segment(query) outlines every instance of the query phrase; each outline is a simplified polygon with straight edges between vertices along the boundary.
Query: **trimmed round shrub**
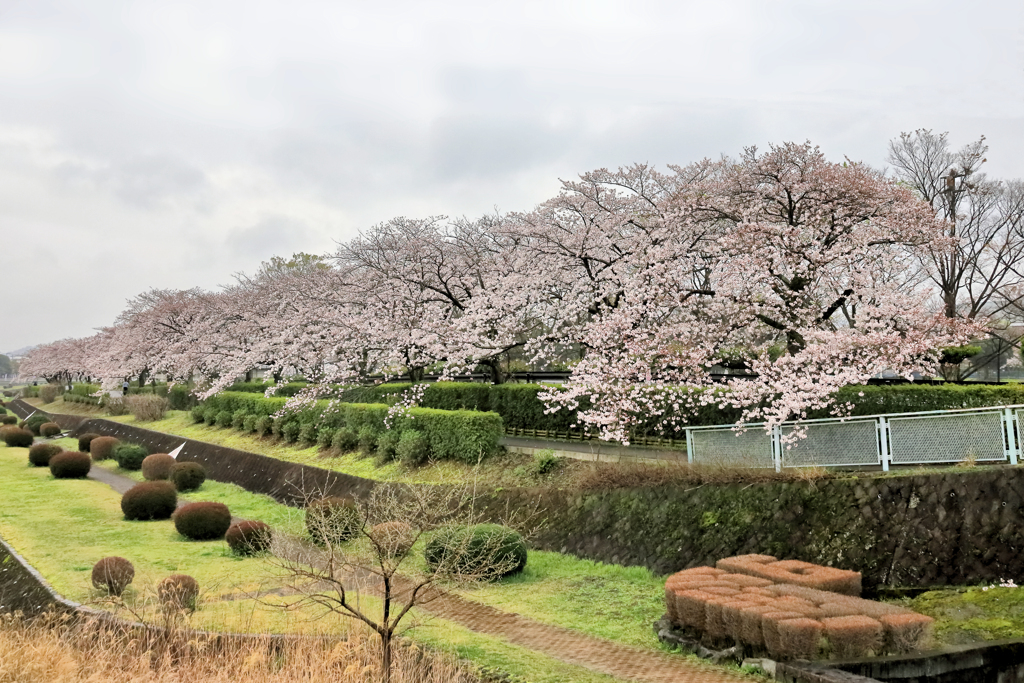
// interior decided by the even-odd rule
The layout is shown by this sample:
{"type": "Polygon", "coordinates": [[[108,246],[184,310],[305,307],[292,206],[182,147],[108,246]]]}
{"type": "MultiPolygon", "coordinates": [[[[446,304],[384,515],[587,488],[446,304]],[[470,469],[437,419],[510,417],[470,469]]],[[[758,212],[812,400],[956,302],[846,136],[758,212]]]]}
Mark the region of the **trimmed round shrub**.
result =
{"type": "Polygon", "coordinates": [[[40,434],[40,427],[44,424],[52,422],[47,414],[36,413],[26,419],[23,426],[37,436],[40,434]]]}
{"type": "Polygon", "coordinates": [[[28,455],[29,462],[32,466],[39,467],[47,467],[52,457],[62,452],[63,448],[58,445],[50,443],[39,443],[30,447],[28,455]]]}
{"type": "Polygon", "coordinates": [[[257,419],[254,424],[254,430],[258,436],[262,437],[272,433],[274,419],[268,416],[262,416],[257,419]]]}
{"type": "Polygon", "coordinates": [[[379,460],[386,462],[396,459],[397,455],[397,448],[400,438],[400,433],[396,430],[387,430],[380,435],[377,441],[377,456],[379,460]]]}
{"type": "Polygon", "coordinates": [[[330,447],[333,441],[334,436],[337,430],[335,428],[326,426],[321,427],[316,437],[316,445],[321,449],[325,449],[330,447]]]}
{"type": "Polygon", "coordinates": [[[177,502],[177,493],[174,486],[169,482],[164,481],[142,482],[128,490],[122,497],[121,506],[126,520],[148,520],[169,519],[175,510],[177,502]]]}
{"type": "Polygon", "coordinates": [[[222,503],[214,502],[195,502],[184,506],[176,510],[172,517],[177,531],[182,535],[193,540],[210,540],[224,537],[231,524],[231,514],[227,506],[222,503]]]}
{"type": "Polygon", "coordinates": [[[379,436],[377,430],[368,425],[360,428],[358,435],[358,443],[359,451],[366,455],[372,454],[376,449],[379,436]]]}
{"type": "Polygon", "coordinates": [[[175,459],[169,455],[164,453],[155,453],[144,458],[141,464],[141,470],[144,478],[149,481],[166,480],[170,477],[171,470],[176,463],[175,459]]]}
{"type": "Polygon", "coordinates": [[[39,387],[39,396],[43,403],[46,404],[52,403],[56,400],[57,396],[63,393],[61,385],[51,384],[47,384],[39,387]]]}
{"type": "Polygon", "coordinates": [[[190,462],[176,462],[171,469],[169,477],[170,481],[177,490],[183,492],[187,492],[196,490],[202,485],[206,478],[206,472],[204,467],[198,463],[190,462]]]}
{"type": "Polygon", "coordinates": [[[52,475],[58,479],[66,479],[83,478],[87,476],[91,468],[92,461],[89,455],[75,451],[64,451],[51,457],[48,464],[52,475]]]}
{"type": "Polygon", "coordinates": [[[4,440],[6,435],[7,434],[20,429],[22,429],[15,424],[5,424],[0,426],[0,440],[4,440]]]}
{"type": "Polygon", "coordinates": [[[16,425],[18,421],[16,416],[12,415],[3,415],[0,419],[0,424],[7,425],[16,425]]]}
{"type": "Polygon", "coordinates": [[[372,540],[384,557],[401,557],[407,554],[413,545],[415,538],[414,530],[409,524],[398,521],[392,521],[375,525],[371,529],[369,535],[372,540]]]}
{"type": "Polygon", "coordinates": [[[89,451],[94,461],[101,461],[111,458],[113,450],[120,442],[117,438],[108,436],[101,436],[92,439],[89,445],[89,451]]]}
{"type": "Polygon", "coordinates": [[[5,429],[3,433],[3,439],[6,445],[10,447],[30,447],[34,441],[34,436],[32,432],[23,428],[14,427],[13,429],[5,429]]]}
{"type": "Polygon", "coordinates": [[[226,410],[217,412],[215,419],[215,424],[220,427],[230,427],[232,422],[233,417],[231,412],[226,410]]]}
{"type": "Polygon", "coordinates": [[[111,556],[100,559],[93,567],[91,576],[93,587],[104,590],[111,595],[120,596],[134,579],[135,571],[131,562],[123,557],[111,556]]]}
{"type": "Polygon", "coordinates": [[[312,423],[302,424],[298,434],[298,441],[303,445],[310,445],[316,443],[318,435],[318,427],[312,423]]]}
{"type": "Polygon", "coordinates": [[[258,416],[249,414],[244,417],[242,424],[242,429],[244,432],[251,433],[256,430],[256,423],[259,418],[258,416]]]}
{"type": "Polygon", "coordinates": [[[243,410],[237,410],[232,416],[231,427],[238,430],[242,429],[245,418],[249,415],[243,410]]]}
{"type": "Polygon", "coordinates": [[[112,448],[112,456],[117,463],[119,467],[126,470],[137,471],[141,469],[143,461],[149,454],[146,448],[137,444],[121,443],[112,448]]]}
{"type": "Polygon", "coordinates": [[[213,406],[207,406],[203,408],[204,421],[209,425],[214,425],[219,411],[213,406]]]}
{"type": "Polygon", "coordinates": [[[232,551],[240,555],[252,555],[267,551],[270,546],[272,534],[271,528],[268,524],[258,521],[243,521],[230,526],[225,534],[225,538],[232,551]]]}
{"type": "Polygon", "coordinates": [[[175,574],[167,577],[160,582],[157,589],[160,602],[166,607],[171,609],[196,611],[199,593],[198,583],[192,576],[181,574],[175,574]]]}
{"type": "Polygon", "coordinates": [[[90,452],[90,445],[92,440],[97,438],[101,435],[89,432],[78,436],[78,447],[80,452],[90,452]]]}
{"type": "Polygon", "coordinates": [[[419,466],[425,464],[430,456],[430,449],[428,439],[423,432],[416,430],[403,430],[395,448],[396,458],[403,463],[412,466],[419,466]]]}
{"type": "Polygon", "coordinates": [[[60,434],[62,430],[60,426],[53,422],[48,422],[41,425],[39,429],[40,435],[45,438],[49,438],[60,434]]]}
{"type": "Polygon", "coordinates": [[[191,409],[190,413],[192,420],[196,423],[200,423],[205,421],[205,407],[200,405],[196,405],[191,409]]]}
{"type": "Polygon", "coordinates": [[[360,530],[362,523],[361,516],[354,500],[350,498],[326,497],[311,503],[306,507],[305,518],[306,528],[314,542],[322,545],[343,543],[354,537],[360,530]]]}
{"type": "Polygon", "coordinates": [[[300,423],[292,421],[284,424],[281,431],[284,441],[288,443],[293,443],[297,441],[302,428],[300,423]]]}
{"type": "Polygon", "coordinates": [[[332,447],[343,453],[348,453],[354,451],[358,447],[359,443],[358,433],[350,427],[342,427],[336,432],[331,443],[332,447]]]}
{"type": "Polygon", "coordinates": [[[527,549],[523,538],[513,530],[497,524],[481,524],[465,527],[448,527],[440,529],[426,545],[424,556],[431,569],[441,574],[484,579],[495,579],[521,572],[527,561],[527,549]]]}

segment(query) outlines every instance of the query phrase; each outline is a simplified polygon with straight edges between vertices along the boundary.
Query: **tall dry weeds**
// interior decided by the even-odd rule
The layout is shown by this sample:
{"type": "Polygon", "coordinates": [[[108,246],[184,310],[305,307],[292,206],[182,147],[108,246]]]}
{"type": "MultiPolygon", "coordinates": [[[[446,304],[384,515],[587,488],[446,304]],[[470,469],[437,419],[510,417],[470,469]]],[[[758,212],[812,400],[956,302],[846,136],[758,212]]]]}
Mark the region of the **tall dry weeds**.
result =
{"type": "Polygon", "coordinates": [[[831,473],[820,467],[784,469],[781,473],[768,468],[746,468],[727,465],[703,464],[690,464],[682,461],[658,463],[629,462],[611,463],[593,463],[590,467],[581,468],[575,475],[571,487],[586,491],[611,490],[629,488],[649,488],[663,486],[695,486],[707,484],[762,483],[785,481],[811,482],[832,477],[831,473]]]}
{"type": "MultiPolygon", "coordinates": [[[[329,680],[333,683],[368,683],[380,680],[380,642],[368,629],[352,628],[347,640],[293,637],[284,641],[265,636],[238,642],[214,642],[199,634],[180,631],[166,639],[144,644],[138,637],[110,625],[51,617],[26,621],[11,615],[0,618],[0,683],[310,683],[329,680]]],[[[397,683],[476,683],[476,679],[462,671],[452,657],[424,652],[411,644],[396,648],[392,682],[397,683]]]]}

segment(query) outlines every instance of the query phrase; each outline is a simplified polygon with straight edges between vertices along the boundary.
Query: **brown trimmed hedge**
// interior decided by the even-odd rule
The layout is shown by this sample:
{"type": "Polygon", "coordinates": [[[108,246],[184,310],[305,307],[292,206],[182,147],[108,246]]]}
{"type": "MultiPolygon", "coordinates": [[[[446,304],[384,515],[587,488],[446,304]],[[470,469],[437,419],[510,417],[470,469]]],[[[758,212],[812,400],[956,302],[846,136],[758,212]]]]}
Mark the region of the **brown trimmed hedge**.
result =
{"type": "Polygon", "coordinates": [[[117,438],[109,436],[100,436],[92,439],[89,444],[89,450],[93,460],[98,461],[106,460],[111,458],[113,454],[113,449],[121,442],[117,438]]]}
{"type": "Polygon", "coordinates": [[[231,525],[231,514],[228,507],[222,503],[214,502],[194,502],[177,509],[172,516],[177,531],[182,535],[193,540],[211,540],[223,537],[231,525]]]}
{"type": "Polygon", "coordinates": [[[100,435],[92,432],[88,432],[78,436],[78,447],[80,452],[90,452],[90,447],[91,441],[99,437],[100,435]]]}
{"type": "Polygon", "coordinates": [[[199,584],[192,576],[181,574],[173,574],[162,580],[158,585],[158,597],[162,605],[171,609],[193,611],[198,608],[199,584]]]}
{"type": "Polygon", "coordinates": [[[62,452],[63,448],[61,446],[51,443],[39,443],[31,446],[28,455],[29,462],[32,466],[39,467],[45,467],[49,466],[51,458],[62,452]]]}
{"type": "Polygon", "coordinates": [[[177,492],[172,483],[164,481],[154,481],[137,484],[126,492],[122,497],[121,506],[126,520],[152,520],[169,519],[175,511],[177,500],[177,492]]]}
{"type": "Polygon", "coordinates": [[[225,539],[232,551],[240,555],[251,555],[264,552],[269,549],[272,538],[272,528],[267,524],[260,521],[243,521],[230,526],[225,535],[225,539]]]}
{"type": "Polygon", "coordinates": [[[135,573],[134,567],[130,561],[124,558],[116,556],[111,556],[100,559],[93,567],[91,577],[92,583],[95,588],[105,590],[109,595],[120,596],[133,580],[135,573]]]}
{"type": "Polygon", "coordinates": [[[11,427],[0,430],[0,436],[8,447],[21,447],[28,448],[34,443],[34,436],[32,432],[26,429],[18,427],[10,426],[11,427]]]}
{"type": "Polygon", "coordinates": [[[47,422],[40,425],[39,432],[41,437],[45,438],[49,438],[60,434],[62,430],[60,426],[53,422],[47,422]]]}
{"type": "Polygon", "coordinates": [[[64,451],[51,457],[48,464],[52,475],[58,479],[68,479],[85,478],[88,474],[92,465],[92,461],[89,455],[75,451],[64,451]]]}
{"type": "Polygon", "coordinates": [[[155,453],[143,458],[141,465],[141,470],[144,478],[149,481],[169,479],[172,469],[176,463],[176,459],[165,453],[155,453]]]}

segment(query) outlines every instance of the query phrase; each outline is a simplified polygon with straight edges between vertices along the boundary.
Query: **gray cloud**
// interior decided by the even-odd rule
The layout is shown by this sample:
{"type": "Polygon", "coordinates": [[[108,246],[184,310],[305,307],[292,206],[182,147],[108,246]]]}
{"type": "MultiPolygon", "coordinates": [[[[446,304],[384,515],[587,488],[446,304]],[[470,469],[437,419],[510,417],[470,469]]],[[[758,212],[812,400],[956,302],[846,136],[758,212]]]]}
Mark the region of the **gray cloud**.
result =
{"type": "Polygon", "coordinates": [[[60,315],[48,315],[30,306],[15,306],[0,333],[0,349],[90,332],[112,320],[126,299],[149,287],[214,287],[275,254],[324,250],[369,225],[397,215],[467,214],[528,208],[557,191],[558,180],[597,167],[637,162],[678,163],[739,152],[745,145],[811,139],[833,158],[847,156],[881,166],[887,140],[914,127],[948,130],[955,145],[988,135],[990,176],[1024,177],[1024,6],[1017,0],[979,0],[967,10],[949,0],[839,4],[796,0],[655,1],[580,3],[540,1],[486,5],[460,0],[423,4],[408,0],[358,5],[302,0],[292,3],[107,0],[5,3],[0,18],[0,234],[4,251],[4,283],[18,295],[62,302],[60,315]],[[39,274],[43,271],[79,274],[74,287],[39,274]]]}

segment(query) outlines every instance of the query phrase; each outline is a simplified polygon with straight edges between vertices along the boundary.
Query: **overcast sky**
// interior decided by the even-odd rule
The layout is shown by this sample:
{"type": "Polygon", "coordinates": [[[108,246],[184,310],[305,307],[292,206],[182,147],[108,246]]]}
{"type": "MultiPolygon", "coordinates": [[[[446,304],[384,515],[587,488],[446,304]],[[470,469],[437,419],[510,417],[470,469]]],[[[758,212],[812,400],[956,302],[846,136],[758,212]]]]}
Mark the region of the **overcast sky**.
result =
{"type": "Polygon", "coordinates": [[[126,299],[150,288],[214,288],[274,255],[325,251],[369,226],[399,215],[477,215],[492,210],[526,210],[558,191],[558,180],[592,169],[641,162],[684,163],[775,142],[812,140],[832,159],[849,158],[883,166],[887,140],[916,127],[948,132],[957,146],[985,134],[991,177],[1024,177],[1024,2],[1017,0],[957,2],[833,1],[509,2],[263,2],[256,0],[129,2],[0,1],[0,283],[4,292],[0,352],[91,332],[113,321],[126,299]]]}

